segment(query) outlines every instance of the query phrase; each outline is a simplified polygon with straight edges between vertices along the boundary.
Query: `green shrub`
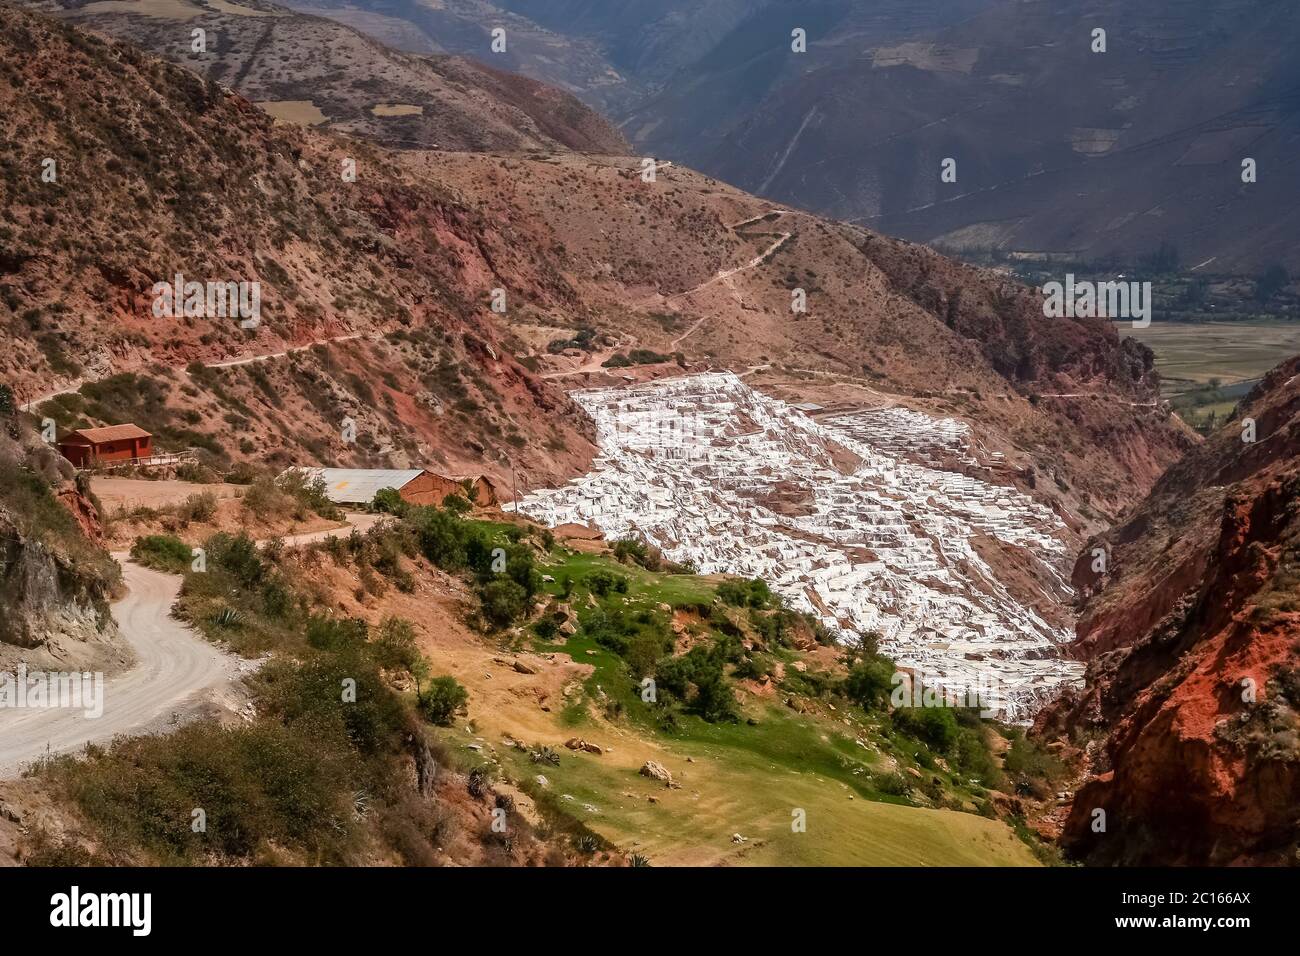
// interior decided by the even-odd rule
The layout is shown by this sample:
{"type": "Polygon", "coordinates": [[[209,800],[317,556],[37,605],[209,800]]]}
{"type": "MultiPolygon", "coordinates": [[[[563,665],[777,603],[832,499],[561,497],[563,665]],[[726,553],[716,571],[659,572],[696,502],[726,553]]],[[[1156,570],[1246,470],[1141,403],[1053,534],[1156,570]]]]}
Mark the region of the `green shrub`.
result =
{"type": "Polygon", "coordinates": [[[220,532],[208,538],[204,545],[210,570],[213,566],[232,575],[241,586],[251,588],[261,584],[266,570],[256,542],[244,532],[237,535],[220,532]]]}
{"type": "Polygon", "coordinates": [[[472,510],[472,504],[464,497],[455,493],[446,495],[441,506],[457,515],[464,515],[472,510]]]}
{"type": "Polygon", "coordinates": [[[760,579],[753,579],[749,581],[726,580],[718,584],[716,591],[717,595],[724,603],[738,607],[761,609],[772,606],[777,603],[766,582],[760,579]]]}
{"type": "Polygon", "coordinates": [[[505,627],[528,611],[529,593],[514,580],[508,577],[502,577],[481,586],[479,593],[484,617],[492,626],[505,627]]]}
{"type": "Polygon", "coordinates": [[[422,714],[432,723],[443,726],[450,725],[456,713],[468,703],[468,691],[452,676],[440,676],[431,679],[419,698],[419,707],[422,714]]]}
{"type": "Polygon", "coordinates": [[[719,642],[711,646],[698,645],[682,656],[662,658],[656,665],[655,678],[658,692],[665,692],[683,702],[687,711],[693,713],[710,722],[736,721],[738,717],[736,701],[730,682],[725,675],[725,649],[719,642]]]}
{"type": "Polygon", "coordinates": [[[380,513],[385,513],[400,516],[405,514],[409,505],[402,499],[398,490],[391,488],[384,488],[377,492],[371,506],[371,510],[380,513]]]}
{"type": "Polygon", "coordinates": [[[306,642],[315,649],[336,652],[351,648],[358,648],[366,641],[368,630],[366,622],[359,618],[334,618],[321,615],[312,615],[308,621],[305,634],[306,642]]]}
{"type": "Polygon", "coordinates": [[[906,707],[896,709],[891,716],[895,728],[920,740],[936,752],[945,753],[956,743],[958,729],[957,720],[952,708],[946,707],[906,707]]]}
{"type": "Polygon", "coordinates": [[[866,710],[876,710],[887,706],[893,687],[893,677],[896,672],[895,663],[887,658],[878,656],[865,660],[860,660],[853,664],[844,683],[844,693],[851,700],[866,710]]]}
{"type": "Polygon", "coordinates": [[[605,597],[612,593],[626,594],[628,590],[628,578],[603,569],[598,569],[586,575],[586,584],[593,593],[600,597],[605,597]]]}
{"type": "Polygon", "coordinates": [[[176,537],[167,535],[150,535],[137,538],[130,551],[131,559],[137,563],[155,570],[181,575],[190,569],[192,561],[192,548],[176,537]]]}

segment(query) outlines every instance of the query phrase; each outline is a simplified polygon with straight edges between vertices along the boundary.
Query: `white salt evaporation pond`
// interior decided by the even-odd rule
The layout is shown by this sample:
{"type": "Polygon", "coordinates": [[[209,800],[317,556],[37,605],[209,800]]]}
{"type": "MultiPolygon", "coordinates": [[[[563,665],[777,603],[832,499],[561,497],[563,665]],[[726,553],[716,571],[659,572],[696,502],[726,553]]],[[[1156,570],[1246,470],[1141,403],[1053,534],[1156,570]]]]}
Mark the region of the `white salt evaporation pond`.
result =
{"type": "Polygon", "coordinates": [[[1061,648],[1068,641],[1069,553],[1064,524],[1053,512],[1016,490],[974,477],[999,458],[976,449],[968,425],[895,407],[867,410],[815,421],[794,407],[753,390],[730,372],[665,379],[637,387],[578,391],[570,395],[596,422],[600,452],[589,474],[558,489],[535,492],[521,499],[519,511],[552,526],[571,522],[595,525],[611,540],[634,535],[655,543],[671,560],[693,564],[700,572],[762,577],[794,608],[812,613],[844,639],[875,630],[886,654],[952,692],[994,687],[1001,717],[1022,722],[1066,684],[1082,680],[1082,665],[1064,658],[1061,648]]]}

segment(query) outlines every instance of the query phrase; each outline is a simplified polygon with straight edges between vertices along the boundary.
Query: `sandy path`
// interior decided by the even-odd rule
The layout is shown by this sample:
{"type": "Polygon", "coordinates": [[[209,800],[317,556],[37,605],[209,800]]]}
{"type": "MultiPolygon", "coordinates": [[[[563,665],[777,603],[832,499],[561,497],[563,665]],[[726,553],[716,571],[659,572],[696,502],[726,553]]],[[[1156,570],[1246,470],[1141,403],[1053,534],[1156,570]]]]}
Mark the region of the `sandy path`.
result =
{"type": "Polygon", "coordinates": [[[383,520],[387,516],[380,514],[358,513],[346,513],[345,518],[348,526],[332,528],[286,536],[281,539],[286,546],[295,546],[319,542],[335,536],[349,536],[353,529],[363,533],[369,530],[383,520]]]}
{"type": "Polygon", "coordinates": [[[221,483],[197,483],[178,480],[155,480],[108,477],[91,477],[91,489],[110,513],[123,509],[129,510],[135,507],[161,507],[181,503],[191,496],[200,493],[210,493],[219,499],[240,497],[247,490],[243,486],[221,483]]]}

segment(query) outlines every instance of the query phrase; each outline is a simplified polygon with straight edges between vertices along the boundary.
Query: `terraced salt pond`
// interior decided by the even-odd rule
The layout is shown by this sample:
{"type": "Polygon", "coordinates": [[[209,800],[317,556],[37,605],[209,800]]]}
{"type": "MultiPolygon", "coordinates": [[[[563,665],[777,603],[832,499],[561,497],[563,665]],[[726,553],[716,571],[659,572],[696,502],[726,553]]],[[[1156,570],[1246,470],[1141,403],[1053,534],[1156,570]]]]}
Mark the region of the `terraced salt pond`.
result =
{"type": "Polygon", "coordinates": [[[596,422],[601,452],[590,473],[564,487],[532,493],[520,501],[520,511],[551,525],[573,522],[594,524],[610,539],[637,534],[655,543],[673,560],[692,563],[700,572],[762,577],[794,607],[814,614],[845,638],[875,630],[894,659],[951,690],[996,688],[1003,716],[1022,721],[1045,699],[1082,677],[1082,665],[1063,659],[1060,647],[1071,638],[1063,605],[1070,595],[1065,527],[1053,512],[1017,491],[979,478],[999,458],[980,449],[966,424],[898,408],[873,409],[816,421],[793,407],[750,389],[733,373],[710,373],[654,382],[633,388],[579,391],[571,395],[596,422]],[[1037,590],[1037,600],[1024,600],[1026,586],[1037,590]]]}

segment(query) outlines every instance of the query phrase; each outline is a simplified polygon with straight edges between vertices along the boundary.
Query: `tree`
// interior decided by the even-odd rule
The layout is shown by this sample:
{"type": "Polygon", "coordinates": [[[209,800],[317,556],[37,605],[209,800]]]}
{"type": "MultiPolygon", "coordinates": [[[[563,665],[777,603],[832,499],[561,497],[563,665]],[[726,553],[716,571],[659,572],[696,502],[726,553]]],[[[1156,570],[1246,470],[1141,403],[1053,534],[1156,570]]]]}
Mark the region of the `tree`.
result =
{"type": "Polygon", "coordinates": [[[375,512],[392,514],[399,516],[403,515],[407,509],[407,503],[402,499],[398,490],[393,488],[383,488],[376,493],[371,507],[375,512]]]}

